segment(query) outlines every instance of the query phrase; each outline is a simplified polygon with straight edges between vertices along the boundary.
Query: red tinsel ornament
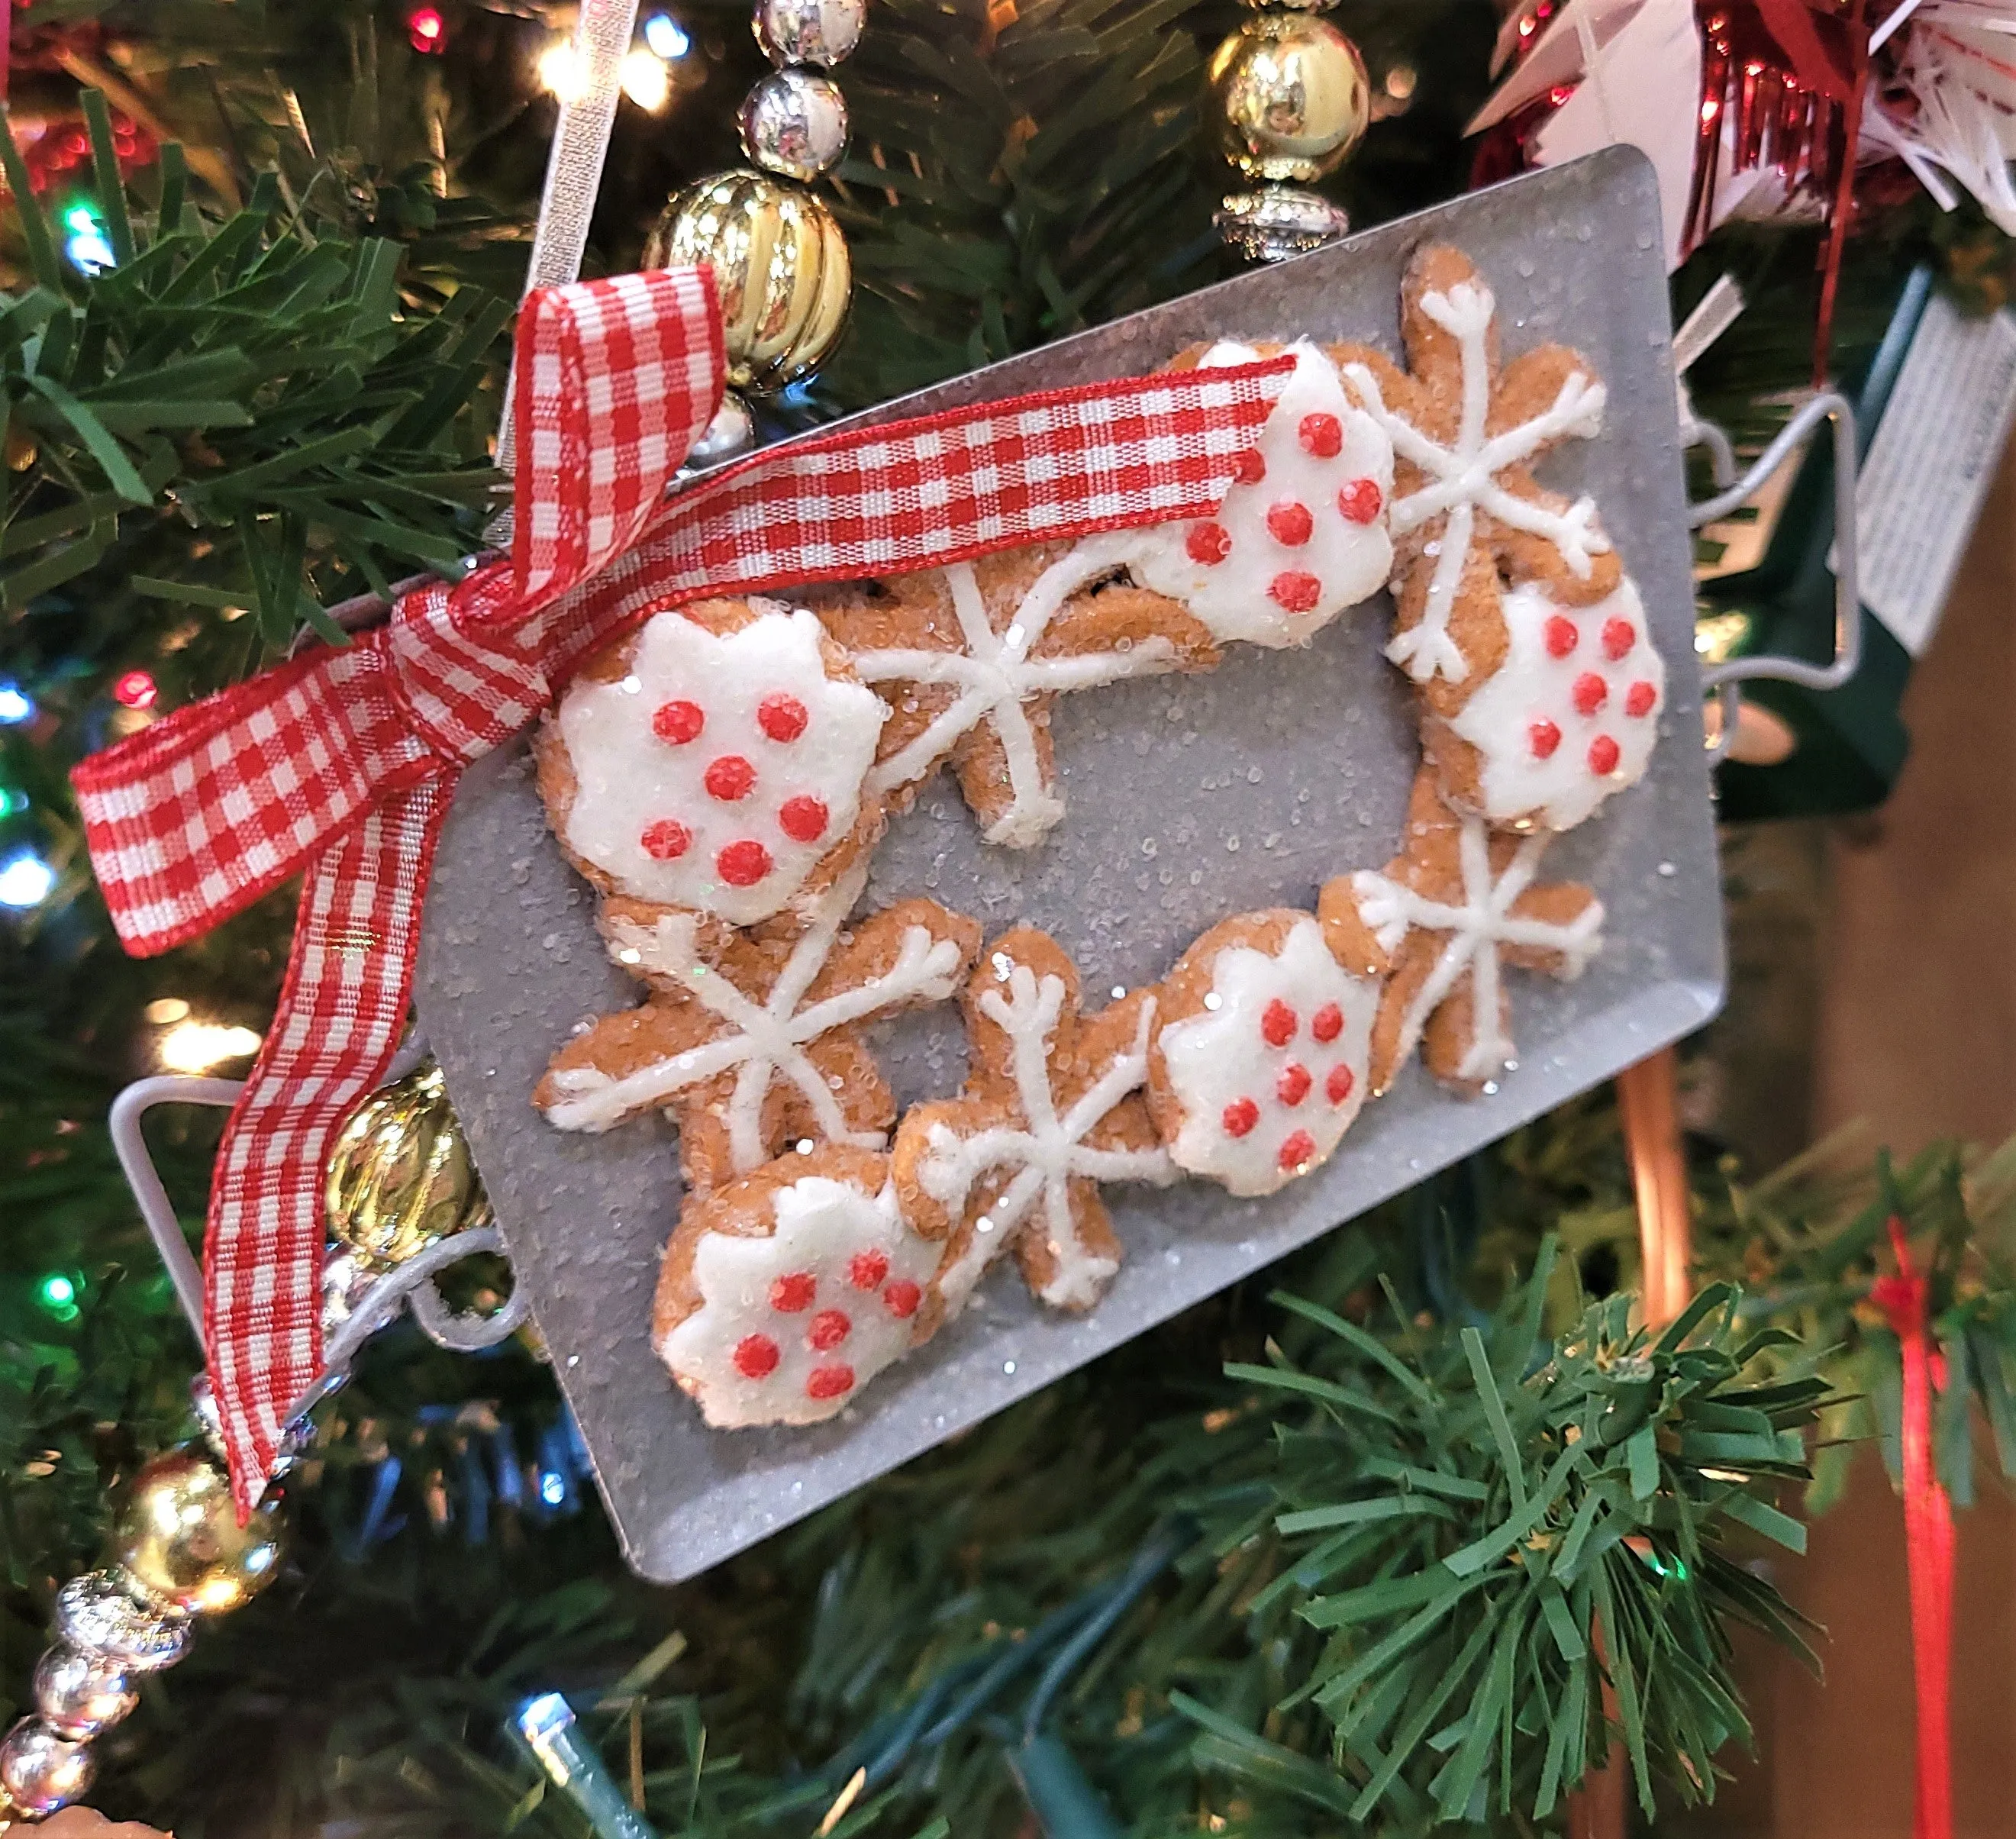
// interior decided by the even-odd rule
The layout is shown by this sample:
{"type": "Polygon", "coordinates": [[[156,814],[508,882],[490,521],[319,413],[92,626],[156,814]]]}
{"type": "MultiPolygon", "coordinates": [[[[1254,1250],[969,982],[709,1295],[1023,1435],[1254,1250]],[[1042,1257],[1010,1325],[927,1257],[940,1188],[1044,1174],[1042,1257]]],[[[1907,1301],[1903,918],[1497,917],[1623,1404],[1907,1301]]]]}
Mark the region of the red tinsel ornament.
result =
{"type": "Polygon", "coordinates": [[[1788,196],[1803,193],[1820,201],[1828,224],[1820,253],[1821,293],[1816,318],[1815,383],[1824,382],[1843,243],[1850,222],[1857,151],[1870,72],[1868,0],[1697,0],[1703,40],[1702,88],[1688,226],[1689,244],[1703,240],[1715,222],[1715,190],[1720,175],[1769,168],[1778,175],[1788,196]]]}

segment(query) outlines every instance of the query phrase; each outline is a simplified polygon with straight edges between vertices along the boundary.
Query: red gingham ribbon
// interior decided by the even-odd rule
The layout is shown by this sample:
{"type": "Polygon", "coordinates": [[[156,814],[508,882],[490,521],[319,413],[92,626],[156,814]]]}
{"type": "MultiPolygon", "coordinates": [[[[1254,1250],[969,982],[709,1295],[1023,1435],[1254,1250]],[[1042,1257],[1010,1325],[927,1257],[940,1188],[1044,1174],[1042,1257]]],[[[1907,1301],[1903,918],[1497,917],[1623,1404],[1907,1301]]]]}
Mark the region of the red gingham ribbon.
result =
{"type": "Polygon", "coordinates": [[[256,1501],[277,1453],[286,1415],[321,1374],[322,1171],[331,1138],[353,1106],[382,1080],[405,1022],[423,902],[437,833],[461,768],[534,722],[574,668],[643,614],[704,597],[905,570],[1032,542],[1208,514],[1255,440],[1292,359],[1092,384],[790,443],[714,473],[666,502],[665,487],[720,402],[725,362],[710,276],[700,269],[660,272],[534,292],[520,314],[514,405],[518,466],[512,553],[452,588],[434,583],[404,596],[387,621],[341,649],[320,648],[167,718],[82,764],[74,775],[92,862],[128,951],[152,955],[200,934],[292,876],[306,871],[291,959],[278,1011],[224,1136],[211,1195],[204,1255],[208,1362],[241,1510],[256,1501]]]}

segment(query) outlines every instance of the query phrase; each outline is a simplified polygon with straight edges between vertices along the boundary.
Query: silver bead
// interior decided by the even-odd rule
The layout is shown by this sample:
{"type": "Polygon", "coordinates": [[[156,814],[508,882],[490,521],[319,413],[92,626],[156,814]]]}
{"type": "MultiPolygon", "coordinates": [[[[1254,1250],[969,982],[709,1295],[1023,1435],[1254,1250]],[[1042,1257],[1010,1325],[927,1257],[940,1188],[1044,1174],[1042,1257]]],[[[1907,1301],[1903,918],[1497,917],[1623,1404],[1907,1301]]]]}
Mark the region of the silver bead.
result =
{"type": "Polygon", "coordinates": [[[59,1736],[74,1740],[88,1739],[124,1719],[137,1704],[137,1694],[121,1668],[103,1658],[59,1644],[45,1652],[34,1672],[32,1688],[35,1706],[41,1718],[59,1736]]]}
{"type": "Polygon", "coordinates": [[[830,69],[845,59],[857,46],[865,26],[866,0],[758,0],[752,20],[755,37],[767,56],[776,64],[808,63],[830,69]]]}
{"type": "Polygon", "coordinates": [[[745,401],[733,390],[727,390],[712,420],[689,451],[678,477],[682,480],[721,465],[751,450],[756,444],[753,417],[745,401]]]}
{"type": "Polygon", "coordinates": [[[101,1569],[72,1579],[57,1594],[55,1618],[56,1635],[67,1646],[110,1662],[128,1673],[149,1673],[172,1665],[182,1657],[188,1639],[187,1625],[143,1607],[128,1593],[114,1572],[101,1569]]]}
{"type": "Polygon", "coordinates": [[[1315,192],[1285,185],[1269,185],[1255,191],[1228,196],[1213,219],[1222,241],[1248,261],[1273,263],[1302,254],[1348,233],[1349,219],[1343,208],[1315,192]]]}
{"type": "Polygon", "coordinates": [[[347,1321],[377,1281],[380,1273],[369,1268],[355,1254],[339,1244],[332,1243],[326,1251],[322,1274],[322,1328],[327,1337],[347,1321]]]}
{"type": "Polygon", "coordinates": [[[13,1726],[0,1742],[0,1789],[15,1808],[35,1819],[54,1812],[86,1792],[95,1771],[88,1745],[64,1739],[38,1718],[24,1718],[13,1726]]]}
{"type": "Polygon", "coordinates": [[[831,77],[805,67],[794,66],[772,72],[754,85],[742,106],[739,118],[741,142],[751,160],[767,171],[801,181],[810,181],[837,164],[845,152],[848,138],[848,114],[841,91],[831,77]]]}

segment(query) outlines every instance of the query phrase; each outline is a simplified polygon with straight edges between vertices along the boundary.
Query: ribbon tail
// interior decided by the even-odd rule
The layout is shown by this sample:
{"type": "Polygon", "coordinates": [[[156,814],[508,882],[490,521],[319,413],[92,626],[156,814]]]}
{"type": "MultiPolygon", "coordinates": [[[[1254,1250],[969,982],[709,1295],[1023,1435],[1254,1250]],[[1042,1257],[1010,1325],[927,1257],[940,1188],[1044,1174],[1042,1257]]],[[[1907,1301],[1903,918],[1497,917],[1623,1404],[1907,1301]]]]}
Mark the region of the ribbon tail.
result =
{"type": "Polygon", "coordinates": [[[278,1016],[229,1121],[218,1153],[205,1237],[206,1336],[211,1373],[241,1517],[257,1505],[279,1453],[289,1413],[322,1373],[320,1281],[325,1240],[321,1175],[331,1141],[350,1110],[383,1078],[406,1022],[425,887],[453,780],[445,772],[387,796],[313,861],[308,871],[278,1016]]]}

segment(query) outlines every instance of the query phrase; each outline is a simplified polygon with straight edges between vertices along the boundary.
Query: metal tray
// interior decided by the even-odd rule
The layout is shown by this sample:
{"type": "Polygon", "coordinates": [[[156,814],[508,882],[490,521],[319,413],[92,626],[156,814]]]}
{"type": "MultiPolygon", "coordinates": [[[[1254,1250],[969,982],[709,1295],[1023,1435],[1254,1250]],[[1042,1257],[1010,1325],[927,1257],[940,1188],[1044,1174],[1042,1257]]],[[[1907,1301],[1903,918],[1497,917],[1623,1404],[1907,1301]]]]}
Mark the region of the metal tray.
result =
{"type": "MultiPolygon", "coordinates": [[[[546,830],[522,745],[488,757],[462,779],[433,875],[419,969],[419,1009],[632,1564],[653,1580],[689,1578],[1700,1026],[1720,1004],[1724,974],[1720,899],[1693,645],[1693,602],[1658,198],[1651,166],[1627,148],[1526,177],[887,405],[877,419],[1151,367],[1191,343],[1221,335],[1367,338],[1397,352],[1398,284],[1409,252],[1424,239],[1452,239],[1474,258],[1496,292],[1507,354],[1557,336],[1589,355],[1610,390],[1605,432],[1542,463],[1550,484],[1594,491],[1605,524],[1638,581],[1670,676],[1664,738],[1647,779],[1554,848],[1546,872],[1593,882],[1609,909],[1607,947],[1578,983],[1513,973],[1517,1066],[1485,1099],[1447,1096],[1415,1065],[1363,1114],[1329,1165],[1269,1199],[1241,1202],[1197,1181],[1164,1191],[1107,1189],[1128,1261],[1092,1315],[1066,1319],[1034,1305],[1012,1268],[997,1269],[963,1316],[834,1422],[811,1428],[712,1432],[671,1382],[646,1343],[656,1269],[681,1199],[673,1131],[654,1118],[594,1137],[547,1128],[528,1096],[550,1053],[581,1017],[636,1000],[599,947],[589,889],[564,866],[546,830]]],[[[1391,855],[1419,748],[1408,686],[1380,654],[1391,611],[1382,596],[1294,653],[1236,647],[1213,675],[1139,681],[1060,701],[1054,721],[1068,814],[1044,845],[1028,854],[985,847],[948,779],[931,785],[877,852],[869,898],[877,905],[923,890],[996,930],[1025,920],[1050,930],[1082,966],[1088,991],[1154,980],[1207,926],[1239,909],[1311,903],[1321,880],[1391,855]]],[[[956,1089],[963,1055],[953,1009],[884,1024],[881,1058],[904,1102],[956,1089]]]]}

